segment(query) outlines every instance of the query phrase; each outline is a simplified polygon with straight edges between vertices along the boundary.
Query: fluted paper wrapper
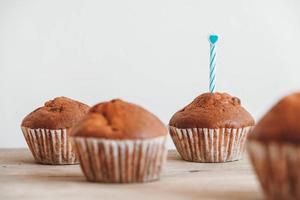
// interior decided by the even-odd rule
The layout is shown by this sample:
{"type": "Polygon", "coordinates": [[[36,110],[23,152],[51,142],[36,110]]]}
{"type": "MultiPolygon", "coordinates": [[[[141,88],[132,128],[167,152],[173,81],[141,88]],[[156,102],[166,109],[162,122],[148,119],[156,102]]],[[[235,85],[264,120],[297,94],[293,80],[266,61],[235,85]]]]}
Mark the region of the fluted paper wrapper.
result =
{"type": "Polygon", "coordinates": [[[55,130],[47,129],[32,129],[25,127],[21,127],[24,136],[29,147],[36,161],[37,162],[43,164],[51,164],[56,165],[71,164],[75,164],[79,163],[79,162],[76,156],[75,151],[72,146],[71,141],[68,135],[68,129],[59,129],[55,130]]]}
{"type": "Polygon", "coordinates": [[[247,146],[248,152],[259,181],[265,194],[268,199],[293,200],[300,200],[300,173],[299,169],[300,163],[300,147],[296,145],[284,143],[283,144],[275,143],[264,143],[256,141],[249,141],[247,146]]]}
{"type": "Polygon", "coordinates": [[[139,140],[115,140],[92,138],[74,137],[74,142],[79,157],[82,170],[88,181],[97,182],[122,183],[145,182],[159,179],[162,168],[166,160],[167,153],[166,144],[166,136],[151,139],[139,140]]]}
{"type": "Polygon", "coordinates": [[[252,126],[237,129],[233,128],[222,128],[218,129],[198,128],[194,128],[180,129],[175,127],[169,126],[171,136],[175,145],[177,150],[183,159],[187,161],[198,162],[213,162],[211,163],[233,161],[241,159],[245,148],[245,144],[248,134],[252,128],[252,126]]]}

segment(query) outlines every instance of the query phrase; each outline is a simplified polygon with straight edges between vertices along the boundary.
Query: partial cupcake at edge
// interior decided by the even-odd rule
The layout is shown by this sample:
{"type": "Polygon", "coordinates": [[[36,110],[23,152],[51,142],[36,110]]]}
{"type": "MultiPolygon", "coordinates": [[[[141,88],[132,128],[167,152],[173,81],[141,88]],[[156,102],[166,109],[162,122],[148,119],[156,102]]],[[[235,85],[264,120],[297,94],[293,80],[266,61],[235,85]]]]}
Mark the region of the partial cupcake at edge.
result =
{"type": "Polygon", "coordinates": [[[36,161],[37,162],[43,164],[51,164],[55,165],[66,164],[76,164],[79,162],[74,149],[69,138],[70,129],[87,113],[89,106],[77,101],[64,97],[58,97],[54,99],[46,102],[43,106],[38,108],[26,116],[23,120],[21,124],[22,131],[28,145],[36,161]]]}
{"type": "Polygon", "coordinates": [[[283,199],[296,200],[300,199],[300,174],[299,170],[300,162],[300,93],[294,93],[283,98],[267,112],[257,124],[249,138],[248,146],[248,151],[255,171],[262,188],[268,199],[283,199]]]}
{"type": "Polygon", "coordinates": [[[145,182],[159,179],[162,168],[166,160],[167,151],[166,146],[166,141],[167,129],[159,119],[148,111],[139,106],[119,99],[115,99],[107,102],[100,103],[92,107],[86,116],[74,128],[71,133],[80,161],[81,168],[88,181],[97,182],[122,183],[145,182]]]}
{"type": "Polygon", "coordinates": [[[232,96],[226,93],[206,93],[202,94],[196,98],[189,104],[174,114],[169,123],[170,134],[172,138],[177,150],[182,158],[187,161],[198,162],[222,162],[235,161],[241,159],[245,148],[245,143],[248,135],[255,123],[253,118],[247,110],[243,107],[242,107],[240,99],[232,96]]]}

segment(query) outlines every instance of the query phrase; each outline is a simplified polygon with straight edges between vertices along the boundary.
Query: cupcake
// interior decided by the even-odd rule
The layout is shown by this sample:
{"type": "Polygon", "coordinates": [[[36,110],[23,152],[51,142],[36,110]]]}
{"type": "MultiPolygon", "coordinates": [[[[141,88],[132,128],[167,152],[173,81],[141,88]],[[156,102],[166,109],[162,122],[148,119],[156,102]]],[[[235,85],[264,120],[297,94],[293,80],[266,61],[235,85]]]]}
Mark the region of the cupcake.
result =
{"type": "Polygon", "coordinates": [[[243,154],[245,141],[249,132],[254,124],[254,120],[250,114],[241,106],[241,101],[237,98],[225,93],[204,93],[196,98],[188,105],[174,114],[169,123],[170,134],[177,149],[182,158],[187,161],[200,162],[223,162],[239,160],[243,154]]]}
{"type": "Polygon", "coordinates": [[[250,137],[247,147],[253,166],[263,190],[268,198],[269,199],[283,199],[296,200],[300,199],[300,171],[299,173],[300,159],[300,93],[294,93],[282,99],[273,107],[270,110],[258,123],[250,137]]]}
{"type": "Polygon", "coordinates": [[[71,128],[87,113],[89,106],[74,100],[64,97],[58,97],[45,103],[43,107],[40,107],[32,112],[23,119],[21,126],[23,134],[30,149],[36,161],[37,162],[43,164],[75,164],[79,162],[72,147],[69,137],[69,133],[71,128]]]}
{"type": "Polygon", "coordinates": [[[107,102],[99,103],[91,108],[85,118],[75,126],[71,133],[76,147],[80,162],[81,168],[88,181],[97,182],[122,183],[143,182],[157,180],[159,177],[164,163],[166,159],[167,150],[165,145],[167,130],[163,123],[156,117],[148,111],[137,105],[117,99],[107,102]]]}

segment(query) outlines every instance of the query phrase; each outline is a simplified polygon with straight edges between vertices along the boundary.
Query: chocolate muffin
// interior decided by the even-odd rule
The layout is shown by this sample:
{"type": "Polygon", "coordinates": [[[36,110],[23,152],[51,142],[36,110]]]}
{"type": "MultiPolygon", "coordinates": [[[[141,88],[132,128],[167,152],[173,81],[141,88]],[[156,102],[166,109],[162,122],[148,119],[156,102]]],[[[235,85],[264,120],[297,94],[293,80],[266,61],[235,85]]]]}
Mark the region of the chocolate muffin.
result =
{"type": "Polygon", "coordinates": [[[99,182],[129,183],[134,182],[144,182],[158,179],[163,165],[166,159],[167,150],[165,145],[167,130],[163,123],[155,116],[140,106],[117,99],[106,102],[100,103],[92,107],[82,121],[76,125],[71,133],[78,153],[82,170],[88,181],[99,182]]]}
{"type": "Polygon", "coordinates": [[[87,113],[89,106],[74,100],[64,97],[56,97],[58,98],[48,101],[42,106],[32,112],[24,118],[21,124],[22,131],[29,147],[36,161],[43,164],[74,164],[79,163],[69,139],[69,133],[71,128],[87,113]]]}
{"type": "Polygon", "coordinates": [[[300,156],[300,126],[299,122],[300,116],[300,93],[294,93],[287,96],[282,99],[265,114],[254,129],[253,134],[249,137],[248,150],[253,166],[264,192],[267,195],[268,199],[288,199],[292,200],[300,199],[300,174],[299,170],[300,156]]]}
{"type": "Polygon", "coordinates": [[[174,114],[169,123],[169,127],[171,136],[179,153],[184,160],[198,162],[221,162],[232,161],[240,159],[244,150],[244,146],[248,133],[254,125],[254,120],[250,114],[241,106],[241,101],[237,98],[225,93],[204,93],[196,98],[188,105],[174,114]]]}

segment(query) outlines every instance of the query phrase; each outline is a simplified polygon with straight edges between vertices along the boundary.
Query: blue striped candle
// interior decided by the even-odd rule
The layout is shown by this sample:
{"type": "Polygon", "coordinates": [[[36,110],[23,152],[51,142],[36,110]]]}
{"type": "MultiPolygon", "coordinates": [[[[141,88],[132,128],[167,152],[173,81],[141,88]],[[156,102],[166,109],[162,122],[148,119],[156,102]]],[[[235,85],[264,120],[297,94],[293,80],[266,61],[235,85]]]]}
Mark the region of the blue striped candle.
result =
{"type": "Polygon", "coordinates": [[[216,70],[216,50],[215,45],[218,39],[218,36],[216,35],[209,35],[210,49],[210,65],[209,82],[209,90],[212,94],[215,90],[215,86],[216,70]]]}

